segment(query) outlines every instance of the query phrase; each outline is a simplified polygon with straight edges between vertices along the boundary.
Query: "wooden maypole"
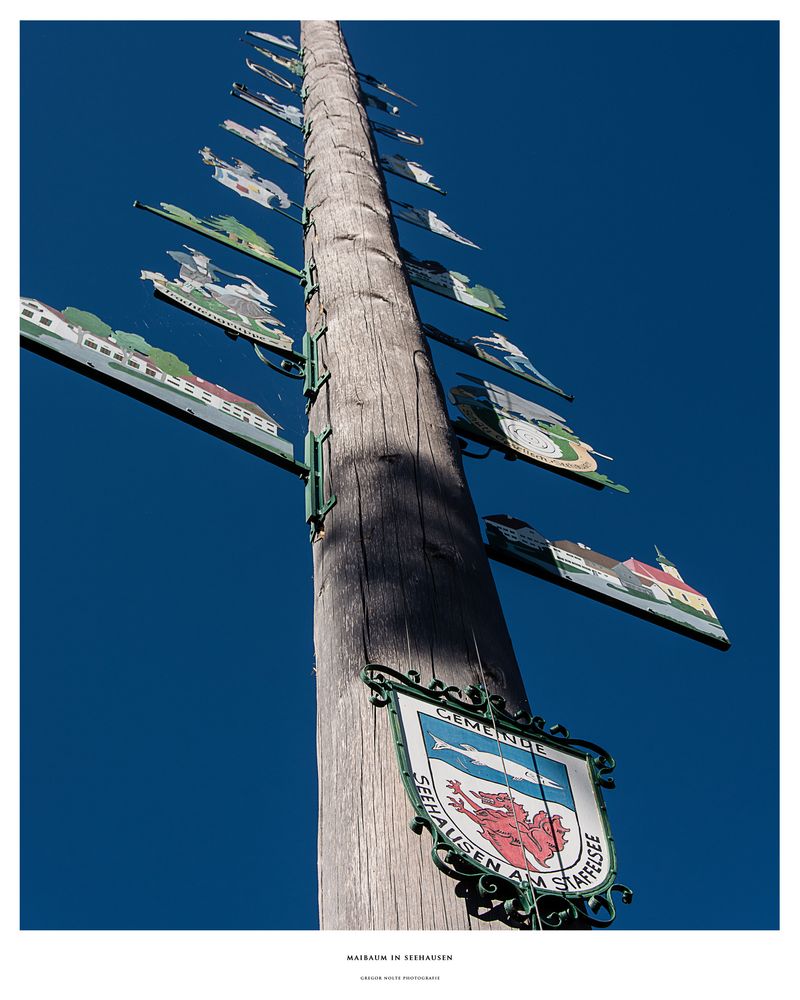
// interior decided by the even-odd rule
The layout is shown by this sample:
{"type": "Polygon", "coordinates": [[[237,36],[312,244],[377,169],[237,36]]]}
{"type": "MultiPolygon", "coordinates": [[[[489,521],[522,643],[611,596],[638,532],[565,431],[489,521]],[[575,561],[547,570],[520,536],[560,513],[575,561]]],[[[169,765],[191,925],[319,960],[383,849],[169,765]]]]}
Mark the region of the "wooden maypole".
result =
{"type": "Polygon", "coordinates": [[[431,861],[428,835],[417,836],[407,827],[412,811],[400,780],[386,714],[372,707],[358,672],[370,661],[462,686],[483,682],[515,708],[526,707],[524,688],[485,552],[459,449],[401,262],[378,156],[356,74],[339,25],[334,20],[302,23],[306,128],[306,205],[312,215],[305,242],[306,261],[313,261],[316,287],[307,304],[308,331],[328,330],[319,339],[321,361],[330,374],[310,412],[310,428],[317,434],[332,428],[324,447],[326,493],[337,497],[313,546],[318,715],[320,928],[324,929],[497,929],[502,922],[480,920],[475,902],[455,895],[455,882],[440,874],[431,861]]]}

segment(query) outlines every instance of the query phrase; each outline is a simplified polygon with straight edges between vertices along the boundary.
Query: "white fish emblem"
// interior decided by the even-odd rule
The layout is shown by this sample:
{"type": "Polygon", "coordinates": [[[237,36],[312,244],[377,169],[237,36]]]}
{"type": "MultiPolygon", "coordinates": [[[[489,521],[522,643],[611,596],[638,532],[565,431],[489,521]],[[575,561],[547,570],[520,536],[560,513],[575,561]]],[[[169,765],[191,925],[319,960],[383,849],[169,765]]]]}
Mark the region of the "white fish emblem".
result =
{"type": "Polygon", "coordinates": [[[561,789],[561,786],[545,776],[536,774],[536,772],[515,761],[502,757],[498,754],[481,751],[466,744],[455,747],[435,737],[432,751],[447,749],[467,758],[477,765],[484,766],[501,773],[505,773],[511,781],[527,781],[545,787],[561,789]]]}

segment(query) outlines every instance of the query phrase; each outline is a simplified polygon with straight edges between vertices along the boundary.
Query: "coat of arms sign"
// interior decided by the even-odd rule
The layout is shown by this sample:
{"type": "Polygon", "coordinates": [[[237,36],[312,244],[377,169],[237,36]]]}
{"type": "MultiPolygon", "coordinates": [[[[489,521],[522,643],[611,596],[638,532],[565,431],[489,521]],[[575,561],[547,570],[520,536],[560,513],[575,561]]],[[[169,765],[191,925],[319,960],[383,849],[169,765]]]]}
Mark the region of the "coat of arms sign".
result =
{"type": "Polygon", "coordinates": [[[361,674],[372,690],[372,704],[388,707],[403,781],[416,813],[410,824],[415,833],[427,829],[433,837],[432,858],[439,869],[473,889],[481,901],[501,900],[507,917],[532,928],[585,927],[609,924],[615,917],[614,891],[627,903],[633,897],[630,889],[616,883],[616,857],[600,787],[613,788],[613,759],[597,745],[571,738],[562,725],[545,729],[544,720],[522,713],[510,714],[502,698],[488,695],[482,687],[468,687],[464,692],[435,680],[425,688],[414,671],[406,675],[372,663],[361,674]]]}

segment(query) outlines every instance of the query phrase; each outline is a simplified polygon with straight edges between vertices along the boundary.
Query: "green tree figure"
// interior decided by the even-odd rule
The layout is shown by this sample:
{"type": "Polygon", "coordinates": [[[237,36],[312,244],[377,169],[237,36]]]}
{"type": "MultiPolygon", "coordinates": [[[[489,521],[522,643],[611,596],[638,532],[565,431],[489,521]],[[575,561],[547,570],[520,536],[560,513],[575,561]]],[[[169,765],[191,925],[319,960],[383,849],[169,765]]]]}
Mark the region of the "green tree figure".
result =
{"type": "Polygon", "coordinates": [[[234,238],[259,248],[269,256],[275,256],[274,248],[262,237],[253,230],[238,221],[234,216],[212,216],[210,223],[215,229],[234,238]]]}
{"type": "Polygon", "coordinates": [[[188,365],[173,353],[154,347],[139,335],[120,331],[114,331],[114,338],[119,345],[128,350],[135,350],[148,356],[154,364],[166,373],[178,377],[187,377],[193,374],[188,365]]]}
{"type": "Polygon", "coordinates": [[[63,314],[70,323],[96,335],[106,338],[113,335],[113,329],[96,315],[90,312],[77,309],[70,306],[63,310],[63,314]]]}
{"type": "Polygon", "coordinates": [[[134,350],[147,356],[153,348],[142,336],[135,334],[117,330],[114,333],[114,338],[119,345],[128,350],[134,350]]]}
{"type": "Polygon", "coordinates": [[[190,212],[172,204],[165,203],[161,203],[161,208],[179,221],[198,225],[202,226],[206,223],[199,219],[190,212]]]}
{"type": "Polygon", "coordinates": [[[193,374],[188,365],[174,354],[157,348],[150,348],[149,355],[152,361],[163,371],[168,374],[178,377],[187,377],[193,374]]]}

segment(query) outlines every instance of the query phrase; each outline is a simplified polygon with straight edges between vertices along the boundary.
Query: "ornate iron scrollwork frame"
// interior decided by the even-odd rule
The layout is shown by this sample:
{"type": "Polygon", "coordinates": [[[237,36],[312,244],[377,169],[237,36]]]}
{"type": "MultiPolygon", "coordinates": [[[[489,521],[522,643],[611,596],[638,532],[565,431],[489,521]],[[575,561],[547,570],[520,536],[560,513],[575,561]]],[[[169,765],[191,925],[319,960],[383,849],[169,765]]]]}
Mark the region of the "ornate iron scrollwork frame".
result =
{"type": "Polygon", "coordinates": [[[421,675],[414,670],[404,674],[382,665],[369,663],[361,670],[361,678],[371,691],[370,701],[374,706],[388,709],[402,780],[415,811],[409,827],[418,835],[426,828],[433,838],[431,857],[437,868],[448,876],[475,889],[480,900],[501,900],[505,914],[520,926],[532,929],[556,929],[580,927],[605,927],[612,923],[616,915],[615,892],[626,905],[632,901],[632,890],[616,881],[616,853],[600,788],[613,788],[614,759],[597,744],[573,738],[565,727],[559,724],[547,727],[543,718],[523,712],[511,713],[502,697],[488,694],[482,685],[471,685],[463,691],[434,678],[426,687],[421,682],[421,675]],[[590,891],[557,893],[504,877],[484,867],[460,849],[429,816],[416,788],[403,736],[397,700],[401,693],[469,715],[474,719],[492,727],[497,723],[504,730],[550,747],[570,752],[584,759],[592,776],[598,808],[609,846],[609,875],[600,886],[590,891]]]}

